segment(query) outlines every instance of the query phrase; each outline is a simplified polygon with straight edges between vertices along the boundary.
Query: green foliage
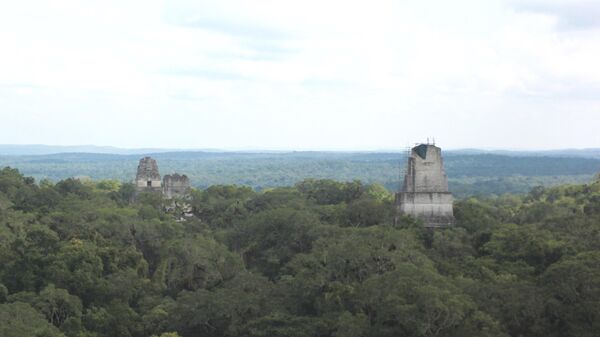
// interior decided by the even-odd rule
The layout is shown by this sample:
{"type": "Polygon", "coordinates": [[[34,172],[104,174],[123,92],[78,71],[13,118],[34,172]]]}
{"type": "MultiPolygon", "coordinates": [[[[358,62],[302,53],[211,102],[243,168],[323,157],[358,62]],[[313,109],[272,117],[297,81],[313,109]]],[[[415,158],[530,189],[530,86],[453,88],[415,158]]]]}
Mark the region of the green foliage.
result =
{"type": "Polygon", "coordinates": [[[501,263],[519,263],[523,262],[539,271],[545,270],[548,266],[560,259],[564,245],[553,237],[552,233],[546,230],[538,228],[536,225],[523,225],[519,226],[512,224],[498,226],[500,227],[494,231],[489,242],[484,245],[483,250],[497,261],[501,263]]]}
{"type": "Polygon", "coordinates": [[[18,302],[12,303],[0,304],[0,336],[21,337],[66,337],[59,330],[48,322],[42,314],[26,303],[18,302]]]}
{"type": "Polygon", "coordinates": [[[174,294],[182,290],[209,289],[233,277],[241,269],[242,263],[238,256],[228,251],[226,247],[212,239],[198,236],[194,238],[184,238],[172,241],[164,247],[160,264],[154,274],[156,282],[174,294]]]}
{"type": "Polygon", "coordinates": [[[306,180],[289,187],[264,188],[261,192],[245,186],[216,185],[203,190],[194,190],[189,202],[194,215],[184,221],[166,208],[173,205],[152,192],[134,197],[133,185],[110,181],[69,179],[55,183],[46,180],[38,184],[11,168],[0,169],[0,336],[78,337],[307,336],[340,337],[425,336],[449,337],[490,336],[596,336],[600,328],[600,183],[536,188],[524,196],[504,195],[499,197],[462,199],[455,202],[456,225],[449,229],[425,230],[419,220],[405,217],[394,220],[393,196],[382,185],[315,179],[306,180]]]}
{"type": "Polygon", "coordinates": [[[556,336],[595,336],[600,329],[600,252],[591,252],[581,253],[575,256],[568,257],[549,267],[542,278],[547,287],[548,305],[549,314],[556,329],[551,335],[556,336]]]}
{"type": "Polygon", "coordinates": [[[7,299],[8,295],[8,290],[4,285],[0,283],[0,303],[4,303],[7,299]]]}
{"type": "Polygon", "coordinates": [[[400,264],[394,271],[373,277],[366,281],[360,296],[365,311],[369,317],[373,317],[372,327],[374,335],[383,336],[433,336],[448,335],[451,330],[466,320],[472,311],[476,308],[475,304],[467,295],[463,294],[449,282],[435,272],[432,268],[422,267],[417,267],[411,264],[400,264]]]}
{"type": "Polygon", "coordinates": [[[314,215],[307,211],[298,211],[286,208],[281,208],[257,213],[241,221],[235,230],[229,231],[227,237],[228,245],[234,250],[240,252],[246,265],[250,268],[258,270],[269,277],[274,278],[282,267],[296,254],[309,251],[312,243],[316,238],[315,230],[319,224],[319,220],[314,215]]]}

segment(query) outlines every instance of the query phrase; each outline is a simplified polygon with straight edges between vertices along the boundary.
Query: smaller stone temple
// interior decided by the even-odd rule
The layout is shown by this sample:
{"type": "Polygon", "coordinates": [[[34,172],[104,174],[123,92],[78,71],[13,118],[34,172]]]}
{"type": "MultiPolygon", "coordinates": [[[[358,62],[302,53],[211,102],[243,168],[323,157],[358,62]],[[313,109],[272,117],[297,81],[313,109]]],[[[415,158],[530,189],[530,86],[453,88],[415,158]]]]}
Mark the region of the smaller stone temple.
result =
{"type": "Polygon", "coordinates": [[[163,178],[163,194],[165,198],[170,199],[174,197],[182,197],[188,195],[190,191],[190,183],[188,177],[185,175],[180,175],[177,173],[170,175],[165,175],[163,178]]]}
{"type": "Polygon", "coordinates": [[[137,170],[135,185],[137,193],[146,192],[151,192],[162,193],[163,197],[167,199],[184,197],[189,195],[191,188],[189,178],[185,175],[181,175],[177,173],[167,175],[161,180],[156,160],[150,157],[145,157],[140,159],[137,170]]]}
{"type": "Polygon", "coordinates": [[[422,219],[425,226],[431,228],[448,226],[454,222],[453,209],[453,198],[451,193],[448,188],[448,184],[447,177],[444,170],[444,166],[440,148],[431,144],[421,144],[412,148],[408,159],[406,172],[403,185],[401,189],[396,195],[397,215],[409,215],[415,218],[422,219]]]}

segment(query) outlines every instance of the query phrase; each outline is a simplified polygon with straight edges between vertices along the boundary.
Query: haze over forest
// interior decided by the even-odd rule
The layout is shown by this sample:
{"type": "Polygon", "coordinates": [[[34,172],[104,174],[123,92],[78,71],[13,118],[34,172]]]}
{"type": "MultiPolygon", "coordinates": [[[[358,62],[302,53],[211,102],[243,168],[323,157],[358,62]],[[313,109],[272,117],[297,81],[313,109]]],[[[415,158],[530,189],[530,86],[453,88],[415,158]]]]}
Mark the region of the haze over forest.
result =
{"type": "MultiPolygon", "coordinates": [[[[276,187],[291,186],[306,179],[330,179],[349,182],[357,180],[367,183],[378,183],[392,192],[399,190],[406,163],[406,151],[385,152],[256,151],[226,152],[215,150],[193,151],[171,151],[167,149],[126,149],[85,146],[71,147],[33,146],[14,146],[0,145],[0,166],[10,166],[41,181],[47,178],[54,182],[72,177],[97,180],[108,179],[125,183],[133,180],[139,159],[143,156],[151,156],[157,160],[162,175],[177,172],[188,175],[191,185],[197,188],[207,188],[213,185],[245,185],[258,191],[276,187]]],[[[471,149],[465,150],[445,151],[445,164],[451,189],[456,197],[501,195],[507,193],[524,194],[536,186],[553,186],[566,183],[584,183],[592,181],[600,169],[600,151],[596,149],[544,151],[489,151],[471,149]]]]}

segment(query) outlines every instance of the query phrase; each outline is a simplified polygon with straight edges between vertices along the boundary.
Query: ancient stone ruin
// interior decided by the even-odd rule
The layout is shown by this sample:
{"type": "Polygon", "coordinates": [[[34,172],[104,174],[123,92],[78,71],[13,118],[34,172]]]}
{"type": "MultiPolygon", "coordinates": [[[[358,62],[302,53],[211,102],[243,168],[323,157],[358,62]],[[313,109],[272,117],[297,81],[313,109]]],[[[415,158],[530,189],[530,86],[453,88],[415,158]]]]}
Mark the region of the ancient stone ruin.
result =
{"type": "Polygon", "coordinates": [[[150,157],[145,157],[140,159],[137,171],[135,184],[137,192],[154,192],[161,193],[167,199],[178,198],[188,196],[191,188],[189,180],[187,176],[176,173],[169,175],[165,175],[161,182],[158,166],[155,160],[150,157]]]}
{"type": "Polygon", "coordinates": [[[405,215],[409,215],[415,218],[421,219],[426,227],[444,227],[452,224],[454,220],[453,211],[453,199],[452,195],[449,191],[447,177],[444,170],[444,166],[440,148],[434,145],[428,144],[421,144],[412,148],[407,164],[407,169],[402,188],[396,195],[396,200],[397,214],[400,216],[405,215]]]}
{"type": "Polygon", "coordinates": [[[188,195],[190,191],[190,183],[188,177],[185,175],[180,175],[177,173],[170,175],[165,175],[163,179],[163,194],[165,198],[170,199],[174,197],[182,197],[188,195]]]}
{"type": "Polygon", "coordinates": [[[158,166],[155,160],[150,157],[145,157],[140,159],[137,170],[136,179],[136,188],[138,192],[146,191],[150,191],[157,192],[162,190],[161,177],[158,170],[158,166]]]}

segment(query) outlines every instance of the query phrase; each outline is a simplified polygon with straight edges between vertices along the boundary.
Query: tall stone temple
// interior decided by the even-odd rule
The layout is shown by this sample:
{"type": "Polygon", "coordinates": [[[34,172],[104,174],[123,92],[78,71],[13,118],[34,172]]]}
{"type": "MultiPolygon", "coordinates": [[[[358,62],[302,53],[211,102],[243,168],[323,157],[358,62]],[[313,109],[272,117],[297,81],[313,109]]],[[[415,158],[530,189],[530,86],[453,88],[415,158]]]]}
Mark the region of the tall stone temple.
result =
{"type": "Polygon", "coordinates": [[[453,210],[453,198],[451,193],[448,188],[448,184],[447,177],[444,170],[444,166],[440,148],[431,144],[421,144],[412,148],[408,159],[406,172],[402,188],[396,195],[397,215],[408,215],[422,220],[425,226],[430,228],[450,226],[454,221],[453,210]]]}
{"type": "Polygon", "coordinates": [[[150,157],[145,157],[140,160],[138,165],[135,184],[137,192],[156,192],[161,193],[167,199],[171,199],[175,197],[183,197],[188,196],[191,188],[189,179],[185,174],[181,175],[177,173],[170,175],[165,175],[163,179],[161,180],[156,160],[150,157]]]}

